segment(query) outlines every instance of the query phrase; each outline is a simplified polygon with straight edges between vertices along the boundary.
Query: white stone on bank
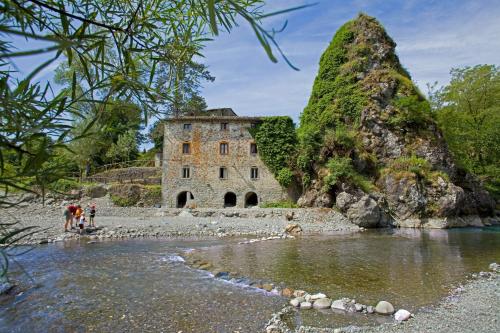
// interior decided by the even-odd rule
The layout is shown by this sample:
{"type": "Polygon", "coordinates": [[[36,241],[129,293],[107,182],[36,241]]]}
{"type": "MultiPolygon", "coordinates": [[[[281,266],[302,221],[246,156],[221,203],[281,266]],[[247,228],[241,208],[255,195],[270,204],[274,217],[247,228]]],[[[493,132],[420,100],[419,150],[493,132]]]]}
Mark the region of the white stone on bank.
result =
{"type": "Polygon", "coordinates": [[[379,314],[388,315],[390,315],[394,313],[394,308],[392,304],[386,301],[379,301],[375,308],[375,312],[379,314]]]}
{"type": "Polygon", "coordinates": [[[398,321],[404,321],[408,320],[411,316],[411,313],[408,311],[403,309],[399,309],[394,315],[395,319],[398,321]]]}
{"type": "Polygon", "coordinates": [[[310,309],[312,308],[312,304],[311,303],[306,301],[307,302],[304,302],[300,303],[300,308],[306,310],[310,309]]]}

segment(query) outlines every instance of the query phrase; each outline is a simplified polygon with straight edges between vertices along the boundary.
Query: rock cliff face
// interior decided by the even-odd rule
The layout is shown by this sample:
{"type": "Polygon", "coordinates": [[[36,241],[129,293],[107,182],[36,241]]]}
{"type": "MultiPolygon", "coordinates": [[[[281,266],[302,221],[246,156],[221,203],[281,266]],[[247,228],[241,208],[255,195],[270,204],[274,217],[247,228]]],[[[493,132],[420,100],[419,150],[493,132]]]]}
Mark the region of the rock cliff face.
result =
{"type": "Polygon", "coordinates": [[[305,191],[298,203],[302,206],[330,207],[334,204],[353,221],[361,226],[370,227],[389,224],[417,227],[444,227],[467,224],[466,215],[487,216],[493,214],[495,202],[473,177],[465,173],[455,165],[441,134],[433,119],[429,104],[412,82],[408,73],[401,65],[395,53],[395,44],[383,28],[374,18],[362,14],[357,18],[341,27],[322,56],[319,70],[308,105],[302,114],[300,127],[298,131],[300,146],[297,164],[301,170],[305,191]]]}

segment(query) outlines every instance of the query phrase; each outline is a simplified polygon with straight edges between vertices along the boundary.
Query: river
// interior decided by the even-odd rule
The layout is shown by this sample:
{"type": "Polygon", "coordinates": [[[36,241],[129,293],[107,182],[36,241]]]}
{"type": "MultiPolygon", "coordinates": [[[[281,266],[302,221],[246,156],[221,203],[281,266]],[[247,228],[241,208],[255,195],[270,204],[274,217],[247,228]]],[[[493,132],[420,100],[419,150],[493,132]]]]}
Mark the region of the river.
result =
{"type": "MultiPolygon", "coordinates": [[[[16,258],[17,264],[12,265],[11,278],[21,282],[20,291],[0,298],[0,332],[237,332],[260,332],[273,312],[279,311],[288,300],[248,286],[234,284],[214,278],[207,272],[188,268],[179,255],[191,249],[200,249],[201,255],[221,268],[255,280],[270,281],[310,292],[323,292],[333,298],[351,297],[365,304],[373,304],[380,300],[388,300],[398,308],[420,311],[439,301],[453,287],[464,281],[467,274],[487,269],[489,262],[500,262],[500,228],[420,231],[416,230],[390,230],[338,235],[307,236],[294,240],[277,240],[240,245],[238,239],[210,240],[141,240],[109,241],[90,244],[84,241],[79,241],[40,246],[16,258]]],[[[389,319],[376,316],[335,314],[328,310],[322,311],[300,311],[294,319],[295,323],[322,326],[357,324],[375,324],[389,319]]]]}

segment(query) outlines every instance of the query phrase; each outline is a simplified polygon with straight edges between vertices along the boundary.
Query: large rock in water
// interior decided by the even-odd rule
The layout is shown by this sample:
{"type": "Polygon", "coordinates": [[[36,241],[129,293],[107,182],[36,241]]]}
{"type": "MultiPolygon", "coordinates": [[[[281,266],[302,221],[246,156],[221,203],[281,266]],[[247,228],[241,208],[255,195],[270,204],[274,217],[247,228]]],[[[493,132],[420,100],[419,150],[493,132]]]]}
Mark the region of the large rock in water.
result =
{"type": "Polygon", "coordinates": [[[361,199],[350,206],[347,211],[347,216],[352,222],[361,227],[373,227],[377,226],[381,219],[381,214],[380,209],[376,201],[371,198],[367,195],[364,195],[361,199]]]}
{"type": "Polygon", "coordinates": [[[330,207],[335,203],[340,210],[356,224],[366,227],[380,226],[389,215],[393,224],[401,226],[430,227],[447,227],[463,224],[463,220],[455,220],[467,215],[483,217],[494,215],[495,202],[476,179],[463,171],[455,165],[442,135],[431,115],[429,103],[413,83],[409,74],[400,63],[395,51],[396,45],[377,20],[361,13],[357,18],[347,23],[338,30],[330,45],[321,57],[319,69],[308,104],[301,116],[301,124],[298,130],[301,148],[298,163],[306,176],[308,186],[298,202],[300,206],[319,207],[330,207]]]}

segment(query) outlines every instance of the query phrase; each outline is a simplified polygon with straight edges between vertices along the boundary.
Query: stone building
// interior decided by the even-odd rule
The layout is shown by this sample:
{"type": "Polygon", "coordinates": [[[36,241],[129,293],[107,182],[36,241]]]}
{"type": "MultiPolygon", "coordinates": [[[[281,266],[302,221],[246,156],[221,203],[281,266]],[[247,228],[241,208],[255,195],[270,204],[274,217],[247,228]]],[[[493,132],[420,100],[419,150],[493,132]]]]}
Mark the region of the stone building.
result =
{"type": "Polygon", "coordinates": [[[208,207],[212,208],[233,207],[248,207],[255,206],[263,202],[273,202],[281,200],[287,197],[287,193],[279,184],[260,158],[258,154],[257,147],[248,129],[258,123],[261,118],[257,117],[240,117],[235,114],[232,109],[216,109],[200,113],[166,120],[164,134],[162,194],[164,207],[176,208],[189,207],[208,207]]]}

